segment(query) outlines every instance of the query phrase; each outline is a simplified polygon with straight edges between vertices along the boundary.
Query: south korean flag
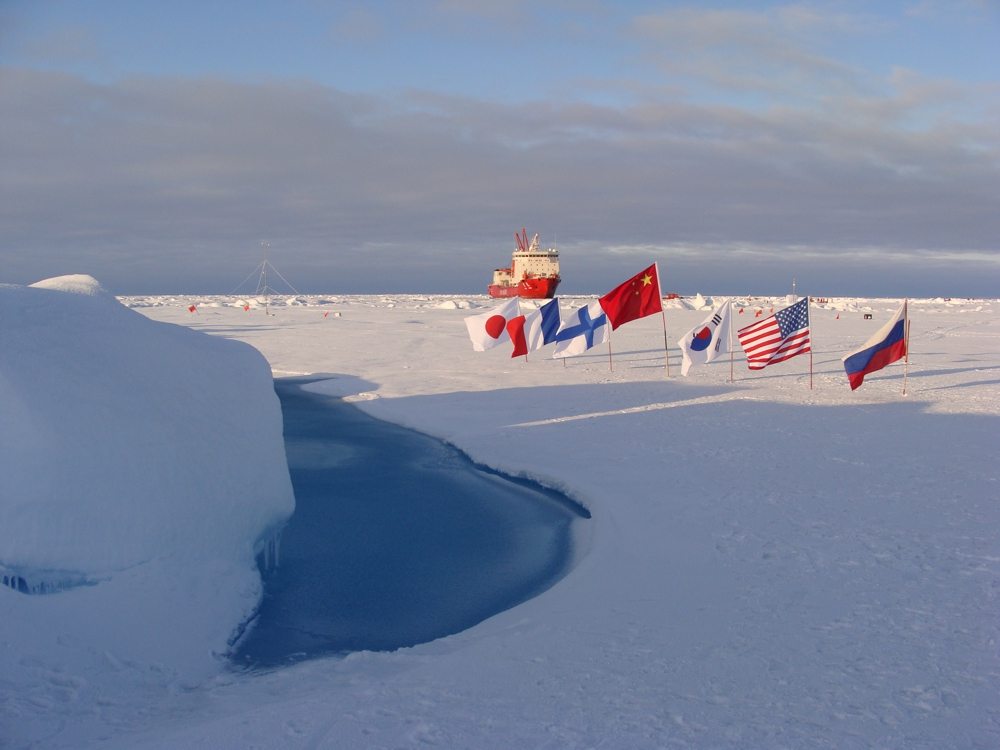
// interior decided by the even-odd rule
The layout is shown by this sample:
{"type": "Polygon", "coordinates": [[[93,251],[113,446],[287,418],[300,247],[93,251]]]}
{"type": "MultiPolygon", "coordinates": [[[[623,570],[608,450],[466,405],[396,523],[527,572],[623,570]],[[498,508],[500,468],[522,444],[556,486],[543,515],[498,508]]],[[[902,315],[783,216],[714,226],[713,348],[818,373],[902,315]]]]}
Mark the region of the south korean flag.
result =
{"type": "Polygon", "coordinates": [[[686,377],[692,364],[708,364],[723,354],[730,353],[732,348],[731,339],[731,300],[727,299],[712,315],[686,334],[677,342],[683,354],[681,373],[686,377]]]}

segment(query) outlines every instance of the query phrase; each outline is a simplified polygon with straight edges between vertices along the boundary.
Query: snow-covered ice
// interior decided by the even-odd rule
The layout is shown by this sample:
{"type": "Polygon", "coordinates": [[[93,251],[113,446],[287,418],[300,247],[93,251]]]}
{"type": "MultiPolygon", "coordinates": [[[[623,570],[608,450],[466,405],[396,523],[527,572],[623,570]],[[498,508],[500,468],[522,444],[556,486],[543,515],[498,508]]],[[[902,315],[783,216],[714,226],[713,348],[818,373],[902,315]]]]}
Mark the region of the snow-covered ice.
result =
{"type": "MultiPolygon", "coordinates": [[[[730,385],[727,361],[695,369],[682,380],[674,340],[705,317],[684,300],[671,301],[665,315],[672,349],[671,379],[664,378],[660,319],[633,322],[613,333],[614,371],[604,350],[563,363],[544,355],[511,361],[503,348],[474,354],[461,319],[490,301],[473,297],[297,297],[273,308],[273,319],[230,298],[129,298],[121,301],[150,317],[249,342],[264,354],[276,375],[326,373],[333,379],[311,387],[345,396],[369,413],[447,439],[481,463],[559,487],[589,508],[593,536],[588,554],[566,578],[544,594],[456,635],[393,653],[361,653],[262,674],[222,672],[179,691],[169,676],[106,709],[91,696],[45,706],[13,701],[19,687],[4,674],[3,721],[26,739],[37,726],[68,716],[86,724],[89,734],[53,730],[50,745],[86,744],[103,732],[118,747],[417,747],[428,743],[454,747],[915,747],[1000,747],[1000,610],[1000,496],[996,458],[1000,421],[1000,306],[996,300],[911,300],[912,336],[907,398],[901,395],[903,365],[892,365],[851,393],[839,358],[865,340],[899,305],[899,299],[832,299],[814,306],[815,390],[808,389],[808,357],[799,357],[751,375],[737,354],[737,382],[730,385]]],[[[787,300],[761,297],[735,299],[737,327],[787,300]]],[[[81,677],[64,655],[41,666],[64,684],[82,678],[102,687],[105,676],[81,677]]],[[[3,633],[5,654],[18,654],[18,645],[3,633]]],[[[69,624],[52,634],[72,644],[69,624]]],[[[724,297],[705,295],[698,306],[714,306],[724,297]]]]}

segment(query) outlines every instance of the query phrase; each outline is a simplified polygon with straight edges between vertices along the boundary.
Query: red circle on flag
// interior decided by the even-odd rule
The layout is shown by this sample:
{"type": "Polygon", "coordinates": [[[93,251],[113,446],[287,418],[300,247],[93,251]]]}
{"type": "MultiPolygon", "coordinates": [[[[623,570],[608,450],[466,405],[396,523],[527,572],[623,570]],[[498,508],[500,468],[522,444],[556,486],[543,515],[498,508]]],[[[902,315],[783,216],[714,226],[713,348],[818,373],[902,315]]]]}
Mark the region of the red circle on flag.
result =
{"type": "Polygon", "coordinates": [[[503,316],[495,315],[489,318],[486,322],[485,327],[486,333],[494,339],[498,339],[502,334],[506,325],[506,320],[503,316]]]}

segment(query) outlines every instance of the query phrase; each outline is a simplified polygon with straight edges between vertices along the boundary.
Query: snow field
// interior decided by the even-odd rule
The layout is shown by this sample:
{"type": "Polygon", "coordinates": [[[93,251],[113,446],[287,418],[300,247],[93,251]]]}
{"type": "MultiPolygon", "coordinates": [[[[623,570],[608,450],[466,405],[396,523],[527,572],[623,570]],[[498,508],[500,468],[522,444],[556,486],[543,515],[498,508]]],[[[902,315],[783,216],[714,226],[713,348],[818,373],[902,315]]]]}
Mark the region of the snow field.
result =
{"type": "MultiPolygon", "coordinates": [[[[680,299],[667,304],[672,378],[664,379],[661,321],[656,317],[628,324],[613,334],[614,371],[602,349],[564,363],[541,355],[512,361],[503,347],[475,355],[461,322],[468,310],[493,306],[486,298],[342,297],[327,306],[296,305],[265,321],[221,308],[190,323],[253,342],[279,372],[326,372],[337,378],[312,387],[347,396],[367,412],[448,439],[482,463],[561,487],[590,508],[594,535],[589,553],[569,576],[545,594],[456,636],[391,654],[367,654],[204,687],[214,707],[178,720],[160,739],[149,735],[144,747],[203,741],[230,748],[254,743],[279,747],[414,747],[429,743],[474,747],[986,747],[1000,745],[997,593],[1000,550],[994,531],[1000,521],[995,457],[1000,411],[1000,325],[997,301],[913,300],[909,397],[901,396],[902,364],[885,369],[852,394],[840,361],[898,308],[899,300],[835,299],[812,308],[815,390],[808,390],[808,358],[802,356],[752,375],[736,355],[736,383],[730,386],[728,362],[697,368],[681,380],[675,339],[706,316],[680,299]],[[321,317],[325,308],[342,311],[342,318],[321,317]]],[[[781,297],[735,300],[746,309],[735,325],[786,301],[781,297]]],[[[146,313],[182,322],[184,308],[159,307],[146,313]]]]}
{"type": "MultiPolygon", "coordinates": [[[[998,618],[1000,493],[995,459],[1000,412],[1000,307],[996,300],[913,300],[908,398],[901,395],[902,364],[873,375],[852,394],[839,359],[873,333],[899,305],[899,300],[834,299],[812,309],[815,389],[808,390],[808,357],[799,357],[751,375],[736,354],[736,384],[730,384],[728,362],[697,368],[682,380],[676,338],[706,317],[686,299],[667,304],[672,378],[665,379],[660,317],[630,323],[613,333],[614,371],[602,349],[564,362],[550,359],[550,349],[513,361],[504,347],[474,354],[461,318],[495,304],[483,297],[397,296],[294,298],[273,308],[274,318],[219,298],[124,298],[147,316],[251,343],[264,354],[276,374],[328,373],[332,380],[311,387],[346,397],[371,414],[447,439],[481,463],[562,488],[592,512],[590,550],[569,575],[546,593],[455,636],[392,653],[361,653],[264,674],[219,674],[181,691],[169,676],[111,710],[96,711],[82,696],[68,711],[118,747],[478,747],[730,747],[927,748],[1000,746],[1000,674],[998,618]]],[[[785,298],[737,299],[737,327],[785,298]]],[[[75,738],[63,733],[49,743],[73,746],[75,738]]],[[[563,299],[568,309],[593,298],[563,299]]],[[[722,299],[704,296],[705,309],[722,299]]]]}

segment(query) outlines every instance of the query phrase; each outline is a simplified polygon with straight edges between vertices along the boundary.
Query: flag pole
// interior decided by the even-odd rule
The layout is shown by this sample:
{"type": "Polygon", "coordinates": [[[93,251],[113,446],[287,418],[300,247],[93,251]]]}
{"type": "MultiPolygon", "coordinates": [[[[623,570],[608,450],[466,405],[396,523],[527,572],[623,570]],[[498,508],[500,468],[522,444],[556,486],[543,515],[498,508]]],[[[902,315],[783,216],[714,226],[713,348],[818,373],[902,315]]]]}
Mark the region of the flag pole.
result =
{"type": "MultiPolygon", "coordinates": [[[[608,336],[608,340],[609,362],[609,370],[613,371],[612,351],[611,336],[611,332],[609,329],[608,336]]],[[[610,327],[610,322],[608,324],[610,327]]]]}
{"type": "Polygon", "coordinates": [[[731,358],[731,383],[734,383],[734,351],[732,339],[732,305],[730,301],[728,320],[729,345],[731,358]]]}
{"type": "Polygon", "coordinates": [[[665,322],[665,314],[661,307],[661,317],[663,321],[664,343],[664,351],[666,367],[666,377],[670,377],[669,364],[669,360],[667,338],[667,334],[665,322]]]}
{"type": "MultiPolygon", "coordinates": [[[[520,296],[518,296],[517,301],[517,306],[518,316],[519,316],[523,315],[520,309],[520,296]]],[[[524,356],[526,363],[528,362],[528,355],[527,350],[524,356]]]]}
{"type": "Polygon", "coordinates": [[[908,298],[904,298],[904,332],[905,346],[903,390],[902,395],[906,396],[906,385],[908,370],[909,346],[909,331],[908,308],[908,298]]]}
{"type": "Polygon", "coordinates": [[[811,312],[810,308],[811,302],[811,298],[807,297],[807,321],[809,326],[810,344],[810,351],[809,349],[810,357],[810,390],[813,390],[813,346],[811,328],[811,312]]]}
{"type": "Polygon", "coordinates": [[[662,291],[660,284],[658,266],[658,261],[653,263],[656,270],[657,284],[657,292],[660,296],[661,313],[661,317],[663,325],[664,341],[664,350],[665,360],[666,378],[670,377],[669,365],[668,342],[665,320],[665,313],[662,304],[662,291]]]}

